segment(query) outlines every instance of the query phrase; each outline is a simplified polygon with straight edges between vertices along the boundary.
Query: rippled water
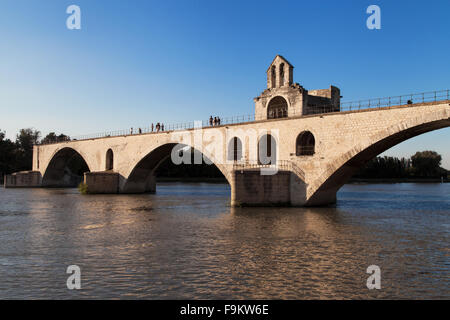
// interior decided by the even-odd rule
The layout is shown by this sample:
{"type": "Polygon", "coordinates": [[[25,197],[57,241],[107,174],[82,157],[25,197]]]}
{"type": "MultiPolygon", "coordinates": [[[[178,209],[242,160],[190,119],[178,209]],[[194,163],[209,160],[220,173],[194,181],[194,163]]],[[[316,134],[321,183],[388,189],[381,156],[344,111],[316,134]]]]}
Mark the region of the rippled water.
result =
{"type": "Polygon", "coordinates": [[[82,196],[74,189],[0,189],[0,298],[66,298],[229,299],[392,298],[450,298],[449,284],[450,268],[449,232],[450,220],[450,184],[402,184],[346,185],[339,193],[337,206],[329,208],[230,208],[228,184],[158,184],[158,193],[154,195],[100,195],[82,196]],[[81,267],[82,290],[68,290],[66,268],[74,264],[81,267]],[[368,290],[366,268],[374,264],[381,268],[381,290],[368,290]]]}

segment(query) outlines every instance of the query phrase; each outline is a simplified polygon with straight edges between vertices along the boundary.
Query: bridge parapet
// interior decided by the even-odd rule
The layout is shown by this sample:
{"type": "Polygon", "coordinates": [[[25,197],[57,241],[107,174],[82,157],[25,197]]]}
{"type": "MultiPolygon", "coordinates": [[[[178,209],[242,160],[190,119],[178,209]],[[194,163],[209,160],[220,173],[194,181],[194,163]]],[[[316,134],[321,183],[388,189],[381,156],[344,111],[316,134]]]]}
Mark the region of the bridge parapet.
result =
{"type": "Polygon", "coordinates": [[[279,160],[274,164],[263,164],[257,163],[259,162],[255,160],[253,161],[237,162],[233,164],[233,171],[242,170],[264,169],[265,175],[269,175],[271,172],[275,173],[278,171],[290,171],[296,174],[301,180],[305,181],[305,174],[303,170],[297,165],[293,161],[287,160],[279,160]]]}

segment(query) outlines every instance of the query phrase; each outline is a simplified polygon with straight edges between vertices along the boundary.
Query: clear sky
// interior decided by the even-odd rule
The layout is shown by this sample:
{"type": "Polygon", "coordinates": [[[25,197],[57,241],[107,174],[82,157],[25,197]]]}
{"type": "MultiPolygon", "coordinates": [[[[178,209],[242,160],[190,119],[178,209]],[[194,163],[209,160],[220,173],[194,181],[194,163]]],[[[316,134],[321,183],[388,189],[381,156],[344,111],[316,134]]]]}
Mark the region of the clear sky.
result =
{"type": "MultiPolygon", "coordinates": [[[[253,99],[266,87],[266,69],[276,54],[281,54],[294,65],[294,80],[308,89],[326,88],[331,84],[340,86],[344,101],[446,89],[450,89],[450,1],[374,1],[355,0],[341,1],[228,1],[179,1],[21,0],[2,0],[0,7],[0,130],[6,130],[8,138],[14,138],[20,128],[33,127],[45,134],[54,131],[72,136],[133,127],[146,127],[152,122],[176,123],[208,118],[210,114],[226,117],[254,113],[253,99]],[[68,30],[66,26],[66,9],[71,3],[81,7],[81,30],[68,30]],[[381,7],[381,30],[369,30],[366,26],[366,9],[371,3],[381,7]]],[[[443,166],[450,169],[450,127],[411,139],[387,151],[387,155],[410,157],[416,151],[432,149],[444,156],[443,166]]]]}

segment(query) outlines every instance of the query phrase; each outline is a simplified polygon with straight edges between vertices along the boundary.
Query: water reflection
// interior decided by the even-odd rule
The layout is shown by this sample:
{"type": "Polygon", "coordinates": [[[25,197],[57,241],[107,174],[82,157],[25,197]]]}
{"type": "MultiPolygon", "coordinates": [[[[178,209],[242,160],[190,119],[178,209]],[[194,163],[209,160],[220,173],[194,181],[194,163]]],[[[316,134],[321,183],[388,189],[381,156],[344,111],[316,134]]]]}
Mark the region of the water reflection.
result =
{"type": "Polygon", "coordinates": [[[0,189],[0,298],[141,298],[158,299],[175,298],[274,299],[343,298],[449,298],[448,277],[450,267],[448,249],[448,232],[450,205],[450,185],[385,185],[345,186],[340,194],[337,206],[328,208],[229,208],[229,186],[214,184],[161,184],[156,195],[109,195],[81,196],[75,189],[0,189]],[[66,289],[66,267],[73,263],[82,268],[82,290],[73,292],[66,289]],[[382,268],[382,290],[370,291],[366,288],[366,268],[373,263],[382,268]]]}

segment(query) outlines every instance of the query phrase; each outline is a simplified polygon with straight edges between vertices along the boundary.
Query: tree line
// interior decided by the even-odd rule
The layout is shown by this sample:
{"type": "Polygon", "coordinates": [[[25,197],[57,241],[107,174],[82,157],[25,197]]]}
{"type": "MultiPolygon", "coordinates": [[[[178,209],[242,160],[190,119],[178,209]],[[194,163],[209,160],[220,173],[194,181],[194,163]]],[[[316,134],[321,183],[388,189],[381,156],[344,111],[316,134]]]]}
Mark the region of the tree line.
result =
{"type": "Polygon", "coordinates": [[[411,158],[400,158],[384,156],[385,157],[377,157],[371,160],[353,176],[353,178],[362,179],[439,179],[442,177],[447,178],[449,171],[441,167],[441,163],[442,159],[441,155],[434,151],[424,151],[420,152],[416,152],[411,158]]]}
{"type": "Polygon", "coordinates": [[[32,169],[33,149],[33,145],[39,143],[46,143],[64,141],[68,140],[70,138],[64,134],[56,135],[53,131],[41,139],[41,132],[30,128],[20,129],[14,141],[6,138],[5,132],[0,129],[0,179],[3,183],[3,176],[15,172],[30,170],[32,169]]]}
{"type": "MultiPolygon", "coordinates": [[[[416,152],[411,158],[381,157],[377,157],[371,160],[352,177],[359,179],[415,179],[428,178],[439,179],[443,177],[447,178],[449,171],[441,167],[442,156],[434,151],[416,152]]],[[[0,130],[0,180],[3,179],[3,175],[20,171],[31,170],[32,166],[33,149],[33,145],[39,143],[45,143],[65,141],[69,140],[68,136],[63,134],[57,135],[53,131],[40,140],[41,132],[30,128],[20,130],[16,137],[15,141],[5,138],[5,132],[0,130]]],[[[158,168],[157,172],[158,176],[167,177],[191,177],[218,178],[223,176],[216,166],[204,164],[200,165],[175,165],[168,159],[158,168]]],[[[84,162],[81,158],[71,161],[72,172],[79,174],[86,169],[84,162]]]]}

